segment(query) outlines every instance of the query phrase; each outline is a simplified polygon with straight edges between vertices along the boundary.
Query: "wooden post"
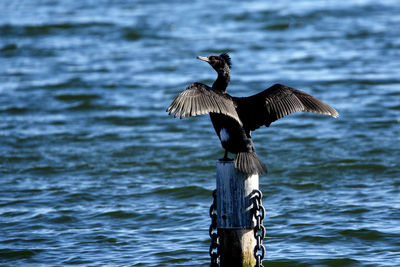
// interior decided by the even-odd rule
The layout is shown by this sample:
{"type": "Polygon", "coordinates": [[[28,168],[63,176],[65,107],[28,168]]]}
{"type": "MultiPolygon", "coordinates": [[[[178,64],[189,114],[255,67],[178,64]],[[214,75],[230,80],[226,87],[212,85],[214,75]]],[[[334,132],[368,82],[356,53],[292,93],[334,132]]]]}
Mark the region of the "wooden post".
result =
{"type": "Polygon", "coordinates": [[[259,189],[259,178],[257,174],[249,176],[235,169],[233,161],[217,161],[217,225],[219,237],[220,266],[223,267],[253,267],[256,263],[254,256],[254,249],[256,245],[256,241],[253,230],[255,225],[251,211],[253,205],[251,199],[255,189],[259,189]]]}

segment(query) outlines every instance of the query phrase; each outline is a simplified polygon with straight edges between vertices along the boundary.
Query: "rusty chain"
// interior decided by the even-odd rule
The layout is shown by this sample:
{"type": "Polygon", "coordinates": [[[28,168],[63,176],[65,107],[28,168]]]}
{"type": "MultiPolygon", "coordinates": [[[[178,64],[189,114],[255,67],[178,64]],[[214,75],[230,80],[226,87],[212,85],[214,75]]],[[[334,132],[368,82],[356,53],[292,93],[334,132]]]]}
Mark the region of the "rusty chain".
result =
{"type": "Polygon", "coordinates": [[[260,190],[255,190],[255,194],[252,199],[253,203],[253,207],[252,210],[253,216],[256,221],[256,223],[254,229],[254,236],[256,240],[256,245],[254,249],[254,256],[256,260],[256,267],[261,267],[262,265],[262,261],[265,255],[265,248],[262,244],[262,242],[265,236],[265,228],[263,225],[263,220],[265,216],[265,209],[262,205],[262,194],[260,190]]]}
{"type": "Polygon", "coordinates": [[[211,259],[210,267],[218,267],[219,265],[219,248],[217,228],[217,207],[216,196],[217,190],[215,189],[212,194],[213,198],[213,202],[210,207],[209,212],[209,213],[211,220],[211,224],[209,228],[209,235],[211,239],[211,244],[209,250],[209,252],[211,259]]]}
{"type": "MultiPolygon", "coordinates": [[[[262,267],[262,261],[265,255],[265,247],[261,244],[265,236],[265,228],[263,225],[263,220],[265,216],[265,209],[262,205],[262,194],[260,190],[256,190],[252,199],[253,202],[252,215],[256,221],[254,229],[254,236],[256,240],[256,245],[254,248],[254,256],[256,260],[256,267],[262,267]]],[[[219,267],[219,246],[217,228],[217,214],[216,193],[216,189],[213,192],[213,202],[210,207],[209,212],[211,220],[211,224],[209,228],[209,235],[211,239],[211,243],[210,247],[209,252],[211,259],[210,267],[219,267]]]]}

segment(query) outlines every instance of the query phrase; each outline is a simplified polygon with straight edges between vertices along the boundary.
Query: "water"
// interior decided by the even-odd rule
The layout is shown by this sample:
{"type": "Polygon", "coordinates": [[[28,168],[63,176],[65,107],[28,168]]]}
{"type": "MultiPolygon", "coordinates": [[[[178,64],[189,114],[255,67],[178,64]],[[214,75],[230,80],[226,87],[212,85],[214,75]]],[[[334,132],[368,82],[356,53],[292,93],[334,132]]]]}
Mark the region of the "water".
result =
{"type": "Polygon", "coordinates": [[[211,84],[216,75],[206,63],[196,60],[196,56],[224,52],[230,52],[233,64],[230,94],[237,96],[251,95],[277,82],[310,92],[333,106],[341,113],[338,119],[303,113],[291,115],[253,134],[257,152],[269,169],[268,175],[260,178],[267,215],[265,225],[267,229],[265,266],[400,266],[400,126],[400,52],[400,7],[397,1],[348,0],[344,1],[166,1],[0,1],[0,266],[209,266],[208,209],[215,184],[215,160],[224,155],[207,116],[178,120],[167,116],[165,109],[176,95],[194,81],[211,84]]]}

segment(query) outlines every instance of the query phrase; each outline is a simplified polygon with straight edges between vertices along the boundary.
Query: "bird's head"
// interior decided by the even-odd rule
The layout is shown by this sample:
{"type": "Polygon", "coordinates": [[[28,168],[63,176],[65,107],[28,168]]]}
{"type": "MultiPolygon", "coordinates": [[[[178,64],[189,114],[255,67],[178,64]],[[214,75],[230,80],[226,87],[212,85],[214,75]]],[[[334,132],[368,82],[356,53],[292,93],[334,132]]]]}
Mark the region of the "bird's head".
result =
{"type": "Polygon", "coordinates": [[[231,61],[230,57],[227,53],[223,53],[218,56],[219,55],[211,55],[206,57],[198,56],[197,59],[199,59],[208,63],[219,73],[221,71],[225,71],[230,70],[231,66],[231,61]]]}

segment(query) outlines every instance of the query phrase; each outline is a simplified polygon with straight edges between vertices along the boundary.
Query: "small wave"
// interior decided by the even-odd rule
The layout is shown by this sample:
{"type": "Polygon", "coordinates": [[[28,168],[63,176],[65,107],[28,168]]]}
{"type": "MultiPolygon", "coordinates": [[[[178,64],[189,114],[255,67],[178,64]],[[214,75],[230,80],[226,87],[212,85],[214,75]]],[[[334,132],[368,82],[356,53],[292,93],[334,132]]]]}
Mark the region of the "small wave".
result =
{"type": "Polygon", "coordinates": [[[100,98],[100,96],[96,94],[62,94],[55,96],[56,99],[62,101],[66,101],[66,102],[70,101],[83,100],[91,100],[100,98]]]}
{"type": "Polygon", "coordinates": [[[75,77],[75,78],[68,79],[68,80],[56,83],[49,84],[45,84],[37,87],[40,87],[38,88],[51,89],[62,89],[81,88],[89,88],[91,85],[79,78],[75,77]]]}
{"type": "Polygon", "coordinates": [[[378,79],[366,79],[360,78],[362,79],[339,79],[327,80],[323,80],[317,81],[322,85],[327,85],[325,86],[332,85],[347,85],[354,86],[358,84],[359,85],[392,85],[399,84],[400,80],[396,78],[378,79]]]}
{"type": "Polygon", "coordinates": [[[311,55],[309,55],[305,56],[291,59],[288,60],[289,63],[308,63],[316,61],[316,57],[315,57],[311,55]]]}
{"type": "MultiPolygon", "coordinates": [[[[16,163],[31,162],[38,161],[42,159],[42,157],[38,155],[3,155],[1,156],[0,157],[0,161],[3,161],[9,163],[16,163]]],[[[22,139],[19,140],[22,142],[24,142],[20,140],[22,139]]]]}
{"type": "Polygon", "coordinates": [[[321,266],[330,266],[334,267],[343,266],[353,266],[353,264],[355,264],[359,263],[359,261],[349,258],[339,258],[335,259],[322,259],[318,260],[312,259],[300,259],[286,260],[286,259],[270,261],[264,261],[265,265],[269,267],[285,267],[289,266],[298,267],[321,266]]]}
{"type": "Polygon", "coordinates": [[[93,262],[90,260],[88,260],[79,256],[75,257],[69,258],[67,260],[63,261],[62,260],[62,265],[91,265],[89,264],[93,262]]]}
{"type": "Polygon", "coordinates": [[[90,201],[88,202],[95,200],[96,198],[92,195],[88,193],[71,193],[73,194],[69,194],[66,199],[65,202],[70,203],[78,203],[82,201],[90,201]]]}
{"type": "Polygon", "coordinates": [[[338,161],[334,161],[327,164],[324,164],[323,168],[326,169],[334,169],[342,171],[347,170],[352,170],[357,171],[362,170],[366,171],[370,173],[375,173],[379,172],[381,173],[387,171],[387,169],[386,162],[382,162],[381,164],[374,162],[363,162],[360,160],[355,160],[354,162],[338,161]]]}
{"type": "Polygon", "coordinates": [[[24,200],[11,200],[13,201],[4,202],[0,202],[0,207],[3,207],[17,205],[22,203],[26,203],[26,201],[24,200]]]}
{"type": "Polygon", "coordinates": [[[8,107],[4,109],[0,110],[0,112],[2,112],[12,114],[23,114],[29,111],[29,109],[25,107],[17,107],[13,106],[15,107],[8,107]]]}
{"type": "Polygon", "coordinates": [[[285,260],[264,261],[265,265],[271,267],[285,267],[289,266],[298,267],[321,266],[333,267],[344,266],[352,266],[355,264],[359,263],[359,261],[349,258],[336,258],[334,259],[299,259],[289,260],[283,259],[285,260]]]}
{"type": "Polygon", "coordinates": [[[95,22],[89,22],[87,23],[62,23],[56,24],[22,25],[15,25],[7,24],[0,26],[0,35],[5,36],[16,36],[14,35],[23,36],[31,36],[50,35],[58,33],[63,33],[72,31],[77,30],[87,29],[97,27],[97,28],[106,27],[111,27],[115,25],[111,23],[95,22]]]}
{"type": "Polygon", "coordinates": [[[263,27],[263,29],[268,30],[275,31],[279,31],[289,29],[292,25],[291,23],[283,22],[279,23],[277,23],[269,24],[263,27]]]}
{"type": "Polygon", "coordinates": [[[112,243],[116,243],[119,241],[115,238],[109,237],[102,235],[97,235],[99,236],[95,236],[94,238],[96,241],[97,242],[112,243]]]}
{"type": "Polygon", "coordinates": [[[129,243],[123,242],[119,242],[116,238],[104,236],[105,235],[97,235],[99,236],[94,236],[94,237],[86,241],[83,241],[76,244],[79,245],[95,244],[93,243],[98,244],[102,243],[109,244],[107,243],[116,244],[122,245],[126,245],[129,243]]]}
{"type": "Polygon", "coordinates": [[[86,101],[80,101],[80,103],[75,104],[68,107],[67,110],[74,111],[87,111],[91,110],[100,111],[114,111],[127,110],[128,108],[129,107],[118,105],[109,105],[101,103],[97,103],[93,101],[89,101],[85,100],[86,101]]]}
{"type": "Polygon", "coordinates": [[[15,50],[17,50],[18,46],[15,44],[7,44],[0,48],[0,52],[10,51],[15,50]]]}
{"type": "Polygon", "coordinates": [[[399,105],[395,104],[396,105],[392,105],[387,108],[397,111],[400,111],[400,103],[399,105]]]}
{"type": "Polygon", "coordinates": [[[332,242],[332,237],[330,236],[311,235],[304,235],[306,236],[301,236],[298,238],[300,241],[307,242],[315,244],[328,244],[332,242]]]}
{"type": "Polygon", "coordinates": [[[26,211],[10,211],[2,213],[0,215],[6,217],[16,217],[28,214],[28,212],[26,211]]]}
{"type": "Polygon", "coordinates": [[[348,208],[340,213],[346,214],[350,214],[352,215],[357,214],[361,214],[366,213],[371,211],[370,209],[357,207],[351,207],[353,208],[348,208]]]}
{"type": "Polygon", "coordinates": [[[84,101],[76,105],[74,105],[68,108],[68,110],[75,111],[80,111],[93,110],[97,110],[97,108],[98,106],[88,101],[84,101]]]}
{"type": "Polygon", "coordinates": [[[372,36],[377,37],[379,37],[379,35],[384,35],[381,33],[379,33],[364,29],[360,29],[357,31],[350,32],[344,35],[348,39],[361,39],[372,36]]]}
{"type": "Polygon", "coordinates": [[[22,173],[30,173],[43,174],[47,174],[58,173],[62,171],[62,170],[58,168],[53,166],[44,165],[42,166],[38,166],[30,167],[26,169],[23,170],[22,173]]]}
{"type": "Polygon", "coordinates": [[[301,267],[310,266],[307,264],[303,263],[303,261],[291,260],[276,260],[272,261],[264,261],[264,263],[266,266],[273,267],[286,267],[290,266],[297,267],[301,267]]]}
{"type": "Polygon", "coordinates": [[[314,190],[322,190],[325,188],[320,184],[310,182],[308,183],[298,183],[290,185],[293,187],[293,188],[307,190],[309,189],[314,190]]]}
{"type": "MultiPolygon", "coordinates": [[[[1,55],[8,58],[15,57],[22,57],[20,56],[33,58],[44,57],[50,57],[55,55],[56,54],[54,50],[49,48],[37,47],[33,44],[27,45],[21,45],[17,46],[16,44],[9,44],[11,45],[7,45],[2,48],[0,48],[0,55],[1,55]]],[[[21,72],[14,72],[13,75],[21,75],[21,72]]]]}
{"type": "Polygon", "coordinates": [[[57,224],[63,224],[67,223],[76,222],[77,220],[77,218],[72,216],[62,215],[63,216],[59,216],[51,219],[50,222],[57,224]]]}
{"type": "MultiPolygon", "coordinates": [[[[358,264],[361,263],[357,260],[349,258],[335,258],[333,259],[323,259],[321,260],[316,262],[316,264],[320,264],[326,266],[338,267],[341,266],[354,266],[354,264],[358,264]]],[[[317,266],[315,265],[313,264],[313,266],[317,266]]]]}
{"type": "Polygon", "coordinates": [[[14,239],[9,239],[1,241],[2,244],[7,244],[24,243],[31,243],[35,244],[45,242],[49,240],[45,238],[12,238],[14,239]]]}
{"type": "Polygon", "coordinates": [[[149,118],[143,117],[133,117],[123,116],[111,115],[109,116],[99,117],[95,119],[101,121],[115,125],[122,126],[133,126],[142,125],[146,124],[149,120],[149,118]]]}
{"type": "Polygon", "coordinates": [[[108,217],[120,219],[126,219],[135,218],[141,215],[139,214],[134,212],[130,212],[119,210],[115,211],[111,211],[100,214],[95,217],[108,217]]]}
{"type": "MultiPolygon", "coordinates": [[[[311,143],[316,141],[319,139],[315,136],[287,136],[289,137],[285,137],[283,141],[286,142],[298,142],[311,143]]],[[[301,128],[299,129],[303,128],[301,126],[299,127],[292,127],[295,128],[301,128]]]]}
{"type": "Polygon", "coordinates": [[[159,188],[153,191],[154,194],[169,195],[171,195],[181,199],[184,198],[189,198],[195,196],[203,196],[208,197],[212,195],[211,191],[199,186],[186,186],[182,187],[164,188],[159,188]]]}
{"type": "Polygon", "coordinates": [[[353,237],[369,241],[380,240],[384,238],[385,238],[385,234],[381,232],[375,230],[363,229],[359,229],[355,230],[345,230],[338,232],[342,235],[346,237],[353,237]]]}
{"type": "Polygon", "coordinates": [[[339,5],[335,5],[335,7],[330,8],[328,7],[316,8],[306,12],[297,14],[288,14],[284,16],[288,16],[293,17],[297,19],[310,20],[318,20],[326,18],[331,17],[338,19],[346,17],[352,17],[365,16],[374,12],[378,11],[382,12],[387,9],[384,5],[377,5],[361,5],[356,8],[343,8],[339,5]]]}
{"type": "Polygon", "coordinates": [[[0,258],[7,259],[14,259],[19,258],[21,259],[26,258],[30,258],[35,255],[41,252],[43,250],[35,249],[23,249],[19,250],[13,249],[1,249],[0,252],[0,258]]]}
{"type": "Polygon", "coordinates": [[[143,36],[144,35],[137,30],[132,28],[128,28],[123,30],[123,36],[126,40],[131,41],[136,41],[142,38],[143,36]]]}

